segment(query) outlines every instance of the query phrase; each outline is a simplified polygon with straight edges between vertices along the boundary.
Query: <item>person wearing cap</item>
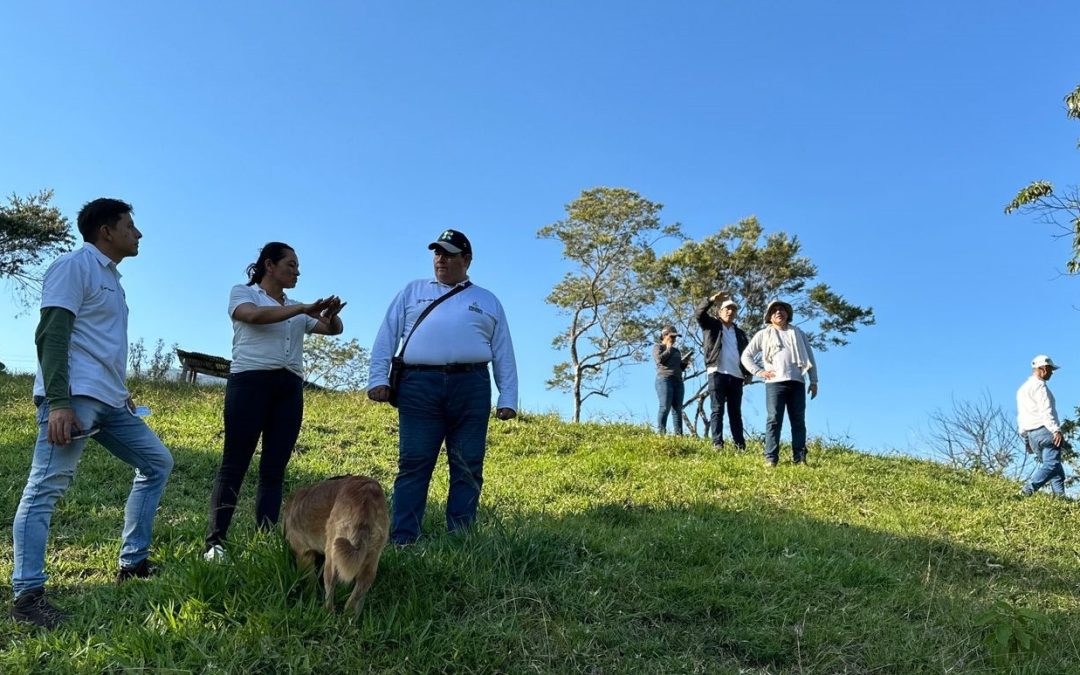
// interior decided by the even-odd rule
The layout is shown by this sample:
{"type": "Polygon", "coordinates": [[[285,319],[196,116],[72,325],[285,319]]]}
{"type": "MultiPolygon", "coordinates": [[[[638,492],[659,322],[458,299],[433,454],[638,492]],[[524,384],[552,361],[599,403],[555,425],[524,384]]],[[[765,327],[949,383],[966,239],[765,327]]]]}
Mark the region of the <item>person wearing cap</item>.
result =
{"type": "Polygon", "coordinates": [[[656,365],[656,388],[659,405],[657,420],[657,429],[660,434],[665,434],[669,414],[673,412],[673,430],[675,435],[682,435],[682,416],[684,391],[683,372],[688,365],[690,354],[685,355],[674,345],[679,335],[675,327],[671,325],[665,325],[662,329],[660,342],[653,347],[653,358],[656,365]]]}
{"type": "Polygon", "coordinates": [[[1021,492],[1022,496],[1029,496],[1049,482],[1055,496],[1065,496],[1064,473],[1061,458],[1063,440],[1055,399],[1047,384],[1058,367],[1048,355],[1038,355],[1031,362],[1032,374],[1021,386],[1017,392],[1018,428],[1028,450],[1033,453],[1040,463],[1021,492]]]}
{"type": "Polygon", "coordinates": [[[472,244],[462,232],[448,228],[427,246],[433,253],[434,278],[411,281],[392,299],[371,350],[368,397],[375,402],[390,402],[389,376],[391,361],[400,343],[408,337],[407,348],[403,354],[404,369],[397,395],[399,426],[399,461],[392,499],[391,540],[398,545],[408,545],[419,539],[430,480],[444,441],[447,453],[450,483],[446,507],[446,526],[450,532],[466,529],[475,521],[483,479],[483,465],[491,403],[489,365],[499,392],[495,416],[502,421],[514,418],[518,407],[518,383],[514,351],[504,308],[492,292],[471,283],[467,274],[473,258],[472,244]],[[413,331],[418,318],[428,305],[460,287],[464,288],[435,307],[413,331]]]}
{"type": "Polygon", "coordinates": [[[752,381],[751,373],[741,364],[741,355],[749,343],[746,333],[734,323],[739,306],[722,290],[702,301],[696,309],[697,321],[703,332],[703,343],[711,407],[709,430],[714,448],[719,449],[724,446],[723,432],[724,410],[726,405],[733,445],[740,450],[745,450],[744,430],[741,411],[744,385],[752,381]],[[709,311],[718,300],[721,304],[718,311],[719,319],[709,311]]]}
{"type": "Polygon", "coordinates": [[[805,463],[807,454],[805,418],[807,379],[811,399],[816,397],[818,390],[818,376],[813,352],[805,333],[790,323],[793,317],[793,309],[789,303],[777,300],[768,305],[764,317],[766,326],[754,335],[741,357],[742,365],[754,376],[759,376],[766,382],[766,401],[767,417],[764,455],[767,465],[775,467],[779,458],[779,444],[785,411],[790,419],[793,459],[796,464],[805,463]]]}

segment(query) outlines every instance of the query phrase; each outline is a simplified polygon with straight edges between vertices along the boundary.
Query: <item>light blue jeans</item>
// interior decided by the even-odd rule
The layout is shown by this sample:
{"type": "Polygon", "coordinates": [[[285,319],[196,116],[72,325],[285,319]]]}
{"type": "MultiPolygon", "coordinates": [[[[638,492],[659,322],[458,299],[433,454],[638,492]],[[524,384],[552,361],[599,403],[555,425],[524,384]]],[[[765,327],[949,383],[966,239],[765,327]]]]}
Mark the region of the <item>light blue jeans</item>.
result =
{"type": "MultiPolygon", "coordinates": [[[[122,567],[135,565],[149,556],[153,522],[159,501],[173,466],[173,457],[143,420],[135,416],[124,407],[112,407],[93,398],[77,396],[72,398],[72,407],[83,429],[101,428],[93,438],[115,456],[135,468],[134,482],[127,501],[119,562],[122,567]]],[[[56,503],[68,488],[88,439],[83,438],[61,446],[50,444],[47,439],[48,403],[43,400],[38,407],[37,420],[39,431],[29,475],[13,523],[13,562],[12,585],[15,598],[30,589],[43,586],[48,578],[44,571],[45,551],[52,514],[56,503]]]]}
{"type": "Polygon", "coordinates": [[[1061,448],[1053,446],[1053,435],[1044,426],[1027,432],[1027,440],[1036,458],[1040,463],[1032,475],[1031,480],[1024,488],[1024,493],[1029,495],[1038,490],[1048,482],[1055,496],[1065,496],[1064,472],[1061,460],[1061,448]]]}

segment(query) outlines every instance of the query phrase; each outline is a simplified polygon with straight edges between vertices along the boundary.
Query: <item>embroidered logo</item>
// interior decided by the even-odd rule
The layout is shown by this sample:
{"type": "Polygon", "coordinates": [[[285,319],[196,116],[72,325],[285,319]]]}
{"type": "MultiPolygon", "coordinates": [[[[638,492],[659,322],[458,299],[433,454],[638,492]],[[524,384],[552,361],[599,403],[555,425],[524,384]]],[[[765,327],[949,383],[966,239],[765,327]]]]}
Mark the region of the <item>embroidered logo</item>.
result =
{"type": "Polygon", "coordinates": [[[482,309],[474,302],[468,308],[469,311],[477,313],[482,314],[484,313],[482,309]]]}

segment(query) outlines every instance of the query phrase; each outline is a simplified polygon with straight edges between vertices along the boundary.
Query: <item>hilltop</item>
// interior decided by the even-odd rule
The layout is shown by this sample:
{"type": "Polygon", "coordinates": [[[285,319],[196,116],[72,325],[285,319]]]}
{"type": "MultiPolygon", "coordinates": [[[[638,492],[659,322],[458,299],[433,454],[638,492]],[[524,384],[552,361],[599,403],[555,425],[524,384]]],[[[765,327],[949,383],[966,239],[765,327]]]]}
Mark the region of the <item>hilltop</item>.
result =
{"type": "MultiPolygon", "coordinates": [[[[467,537],[447,537],[442,528],[447,472],[439,463],[421,544],[387,551],[360,618],[325,613],[317,587],[294,571],[280,538],[253,534],[251,472],[237,514],[231,564],[209,565],[200,558],[210,486],[221,452],[222,389],[136,382],[134,396],[155,411],[148,421],[175,454],[176,466],[156,523],[156,558],[165,563],[162,576],[117,587],[112,583],[123,504],[131,479],[128,468],[91,441],[73,485],[55,514],[49,562],[55,601],[75,616],[61,631],[42,634],[0,619],[0,671],[97,672],[139,668],[202,672],[534,672],[869,673],[1080,672],[1077,504],[1042,498],[1014,501],[1017,484],[909,458],[874,456],[818,442],[810,446],[810,467],[764,468],[757,444],[746,454],[716,453],[705,439],[658,437],[642,426],[565,424],[552,417],[526,414],[510,422],[492,421],[479,528],[467,537]],[[985,638],[994,634],[1015,653],[995,658],[985,638]],[[1025,647],[1022,633],[1029,630],[1036,642],[1025,647]]],[[[396,466],[396,416],[391,408],[369,404],[362,394],[307,392],[304,424],[285,489],[342,473],[371,474],[390,491],[396,466]]],[[[0,375],[0,577],[10,598],[11,519],[24,483],[35,433],[29,376],[0,375]]]]}

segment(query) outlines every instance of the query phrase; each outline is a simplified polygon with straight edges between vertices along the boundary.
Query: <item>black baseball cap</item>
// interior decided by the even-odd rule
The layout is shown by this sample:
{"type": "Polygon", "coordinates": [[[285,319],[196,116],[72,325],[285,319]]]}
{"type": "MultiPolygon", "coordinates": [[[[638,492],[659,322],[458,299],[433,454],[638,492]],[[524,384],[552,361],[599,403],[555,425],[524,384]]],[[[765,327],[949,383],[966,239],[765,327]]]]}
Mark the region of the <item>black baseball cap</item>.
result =
{"type": "Polygon", "coordinates": [[[428,249],[433,250],[438,247],[451,254],[457,254],[472,255],[471,243],[465,235],[459,231],[451,229],[447,229],[440,234],[435,241],[429,244],[428,249]]]}

